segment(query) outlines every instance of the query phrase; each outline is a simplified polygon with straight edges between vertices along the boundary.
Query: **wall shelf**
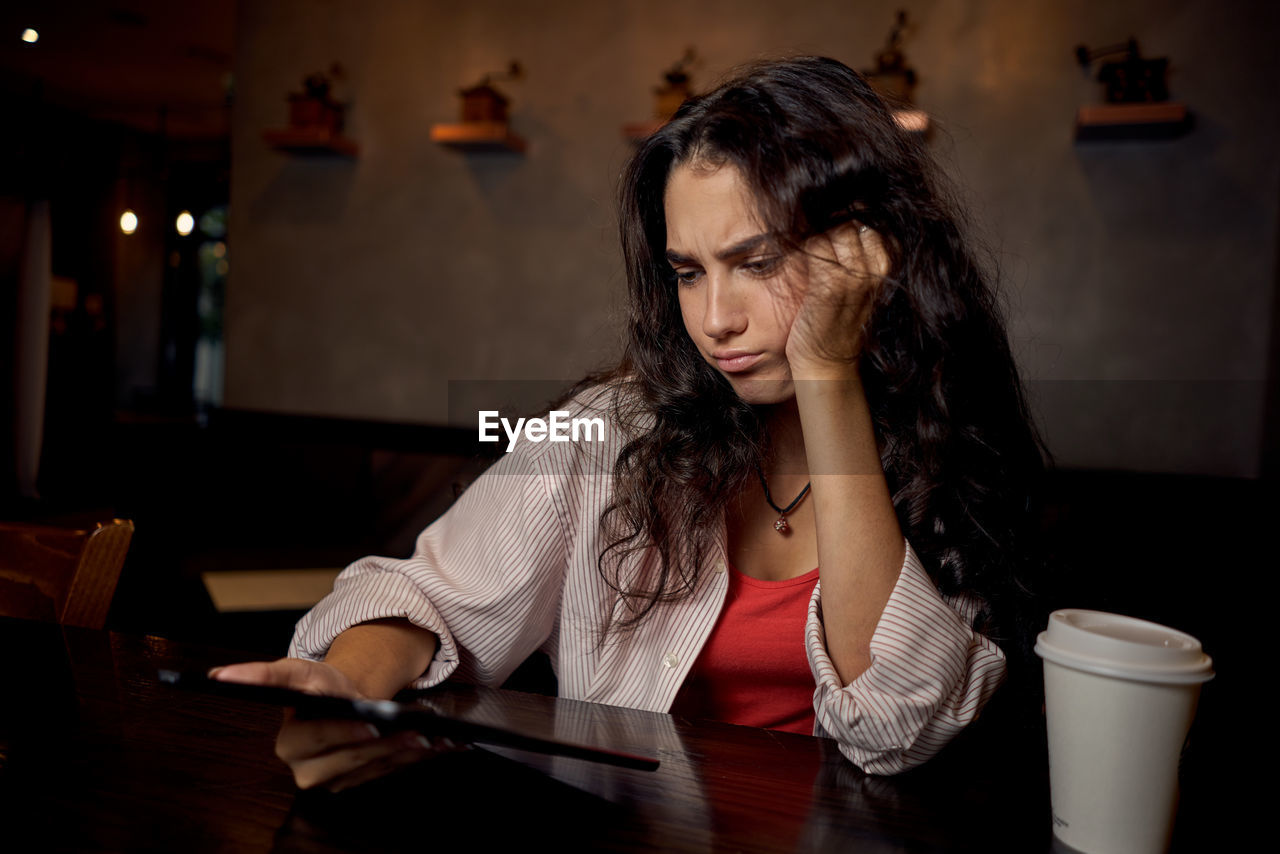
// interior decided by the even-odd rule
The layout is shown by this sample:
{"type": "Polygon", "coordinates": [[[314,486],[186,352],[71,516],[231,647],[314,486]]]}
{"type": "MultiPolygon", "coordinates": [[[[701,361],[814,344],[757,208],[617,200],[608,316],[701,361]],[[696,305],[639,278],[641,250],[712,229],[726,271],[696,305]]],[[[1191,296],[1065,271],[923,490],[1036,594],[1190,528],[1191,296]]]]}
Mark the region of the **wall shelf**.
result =
{"type": "Polygon", "coordinates": [[[463,151],[478,152],[502,152],[523,153],[526,149],[527,145],[524,139],[511,132],[509,126],[503,122],[465,122],[454,124],[437,124],[432,126],[430,135],[434,142],[463,151]]]}
{"type": "Polygon", "coordinates": [[[930,128],[930,117],[925,111],[918,109],[893,109],[892,113],[896,125],[903,131],[923,137],[927,135],[930,128]]]}
{"type": "Polygon", "coordinates": [[[292,154],[319,156],[340,156],[353,158],[359,155],[359,146],[355,141],[322,127],[312,128],[293,127],[284,129],[267,130],[263,132],[263,138],[272,148],[292,154]]]}
{"type": "Polygon", "coordinates": [[[1186,134],[1191,128],[1191,117],[1184,103],[1173,102],[1109,104],[1082,107],[1078,110],[1075,128],[1075,141],[1116,140],[1172,139],[1186,134]]]}

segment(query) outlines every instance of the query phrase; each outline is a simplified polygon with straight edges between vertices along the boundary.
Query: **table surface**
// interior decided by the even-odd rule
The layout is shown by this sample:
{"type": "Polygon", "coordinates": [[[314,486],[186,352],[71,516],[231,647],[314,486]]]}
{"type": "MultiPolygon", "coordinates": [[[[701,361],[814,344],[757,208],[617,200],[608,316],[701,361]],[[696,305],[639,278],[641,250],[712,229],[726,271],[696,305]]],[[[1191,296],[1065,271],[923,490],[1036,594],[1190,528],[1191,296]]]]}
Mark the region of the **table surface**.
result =
{"type": "Polygon", "coordinates": [[[440,755],[388,778],[336,795],[299,791],[271,748],[283,712],[275,707],[173,689],[155,681],[158,668],[203,668],[246,656],[164,640],[1,619],[3,696],[0,717],[0,839],[37,838],[40,850],[109,851],[287,851],[422,850],[428,843],[489,848],[526,846],[540,837],[559,850],[780,851],[1050,851],[1047,775],[1041,756],[962,745],[908,774],[890,778],[863,775],[823,739],[493,689],[453,684],[424,693],[422,701],[443,711],[518,727],[535,734],[657,756],[662,766],[653,772],[615,768],[585,761],[485,748],[440,755]]]}

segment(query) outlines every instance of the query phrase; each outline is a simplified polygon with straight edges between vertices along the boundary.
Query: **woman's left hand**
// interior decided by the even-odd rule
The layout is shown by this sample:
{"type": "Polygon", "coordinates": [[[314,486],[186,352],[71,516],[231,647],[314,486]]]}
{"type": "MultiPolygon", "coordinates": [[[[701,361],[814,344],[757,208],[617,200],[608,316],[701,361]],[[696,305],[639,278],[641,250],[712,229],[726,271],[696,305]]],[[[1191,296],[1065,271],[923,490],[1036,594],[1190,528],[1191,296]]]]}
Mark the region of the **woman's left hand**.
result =
{"type": "Polygon", "coordinates": [[[804,280],[796,295],[800,302],[786,345],[786,354],[795,377],[843,375],[856,370],[864,339],[864,328],[879,284],[888,271],[888,258],[878,233],[854,223],[847,223],[810,240],[801,255],[804,280]]]}

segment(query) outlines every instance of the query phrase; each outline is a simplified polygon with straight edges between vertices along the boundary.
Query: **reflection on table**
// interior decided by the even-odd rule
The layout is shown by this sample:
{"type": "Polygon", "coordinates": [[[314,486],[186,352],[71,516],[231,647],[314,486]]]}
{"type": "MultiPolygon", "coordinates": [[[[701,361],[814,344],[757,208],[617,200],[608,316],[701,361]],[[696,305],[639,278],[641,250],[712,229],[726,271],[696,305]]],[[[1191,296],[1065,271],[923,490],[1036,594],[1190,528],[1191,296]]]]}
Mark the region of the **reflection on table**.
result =
{"type": "Polygon", "coordinates": [[[132,851],[274,850],[286,851],[421,850],[431,844],[495,847],[547,843],[558,849],[717,851],[855,850],[859,851],[1050,850],[1047,774],[1037,751],[995,749],[979,737],[953,747],[921,769],[891,779],[866,776],[844,759],[830,740],[465,685],[443,686],[420,697],[439,710],[520,728],[533,734],[658,756],[661,768],[648,772],[495,748],[446,753],[386,779],[337,795],[298,792],[271,748],[283,712],[277,708],[169,688],[154,681],[157,668],[202,668],[245,656],[163,640],[0,619],[5,699],[0,714],[0,806],[7,840],[28,829],[45,849],[132,851]]]}

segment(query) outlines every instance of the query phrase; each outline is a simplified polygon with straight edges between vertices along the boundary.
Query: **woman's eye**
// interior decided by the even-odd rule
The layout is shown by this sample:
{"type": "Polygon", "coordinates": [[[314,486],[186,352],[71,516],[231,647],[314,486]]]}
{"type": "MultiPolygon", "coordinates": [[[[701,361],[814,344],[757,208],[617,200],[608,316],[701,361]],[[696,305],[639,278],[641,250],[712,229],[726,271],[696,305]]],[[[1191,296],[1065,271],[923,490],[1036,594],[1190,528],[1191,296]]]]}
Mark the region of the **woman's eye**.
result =
{"type": "Polygon", "coordinates": [[[701,270],[694,270],[673,270],[673,276],[676,282],[681,285],[694,285],[701,276],[701,270]]]}
{"type": "Polygon", "coordinates": [[[770,275],[776,271],[780,262],[780,256],[767,256],[748,260],[742,265],[744,270],[755,275],[770,275]]]}

